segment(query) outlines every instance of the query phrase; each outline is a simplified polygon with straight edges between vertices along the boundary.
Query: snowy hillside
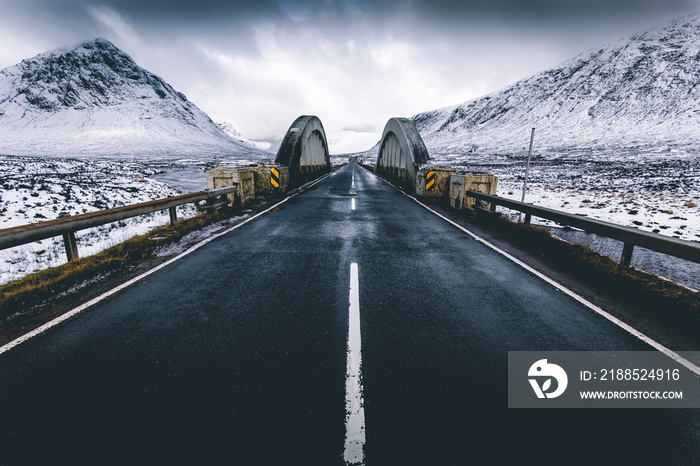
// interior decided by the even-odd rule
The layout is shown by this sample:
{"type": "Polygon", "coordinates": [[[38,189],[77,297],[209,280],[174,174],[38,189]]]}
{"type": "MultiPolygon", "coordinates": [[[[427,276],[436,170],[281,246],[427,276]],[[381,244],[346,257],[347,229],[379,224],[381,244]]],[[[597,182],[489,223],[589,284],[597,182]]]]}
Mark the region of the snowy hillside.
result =
{"type": "Polygon", "coordinates": [[[700,140],[700,13],[675,20],[596,50],[586,52],[554,68],[518,82],[502,90],[460,105],[419,114],[412,117],[432,155],[502,154],[521,153],[528,144],[531,128],[536,127],[536,148],[539,154],[547,155],[602,156],[606,158],[642,154],[695,154],[700,140]]]}
{"type": "Polygon", "coordinates": [[[203,112],[159,77],[141,68],[126,54],[104,39],[97,39],[70,49],[58,49],[42,54],[0,71],[0,154],[43,156],[111,156],[132,158],[155,157],[221,157],[239,155],[268,157],[255,148],[230,138],[203,112]]]}

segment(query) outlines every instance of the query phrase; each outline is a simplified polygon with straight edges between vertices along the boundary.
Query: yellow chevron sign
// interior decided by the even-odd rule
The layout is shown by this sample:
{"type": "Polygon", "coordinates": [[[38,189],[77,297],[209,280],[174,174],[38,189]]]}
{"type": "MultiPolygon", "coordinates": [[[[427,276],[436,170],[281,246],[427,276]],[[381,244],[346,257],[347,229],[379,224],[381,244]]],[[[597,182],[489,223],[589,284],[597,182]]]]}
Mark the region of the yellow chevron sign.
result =
{"type": "Polygon", "coordinates": [[[272,167],[271,169],[270,167],[271,175],[271,183],[275,188],[279,188],[279,172],[276,168],[272,167]]]}
{"type": "Polygon", "coordinates": [[[427,173],[426,180],[426,190],[427,190],[431,191],[435,189],[435,171],[430,171],[427,173]]]}

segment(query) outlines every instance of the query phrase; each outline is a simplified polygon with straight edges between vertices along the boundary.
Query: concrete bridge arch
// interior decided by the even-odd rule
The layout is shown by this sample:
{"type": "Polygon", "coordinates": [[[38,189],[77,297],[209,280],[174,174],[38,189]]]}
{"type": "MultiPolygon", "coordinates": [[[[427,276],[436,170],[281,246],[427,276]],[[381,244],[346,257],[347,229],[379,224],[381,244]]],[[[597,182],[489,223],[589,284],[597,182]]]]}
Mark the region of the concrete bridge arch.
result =
{"type": "Polygon", "coordinates": [[[324,128],[319,118],[311,115],[304,115],[297,118],[290,127],[284,138],[275,158],[276,163],[289,167],[289,179],[290,185],[298,185],[307,180],[315,178],[322,174],[330,171],[331,167],[327,141],[324,128]]]}
{"type": "Polygon", "coordinates": [[[375,171],[383,175],[414,187],[416,182],[416,174],[420,167],[430,161],[428,151],[420,135],[412,122],[406,118],[391,118],[385,126],[380,145],[375,171]]]}

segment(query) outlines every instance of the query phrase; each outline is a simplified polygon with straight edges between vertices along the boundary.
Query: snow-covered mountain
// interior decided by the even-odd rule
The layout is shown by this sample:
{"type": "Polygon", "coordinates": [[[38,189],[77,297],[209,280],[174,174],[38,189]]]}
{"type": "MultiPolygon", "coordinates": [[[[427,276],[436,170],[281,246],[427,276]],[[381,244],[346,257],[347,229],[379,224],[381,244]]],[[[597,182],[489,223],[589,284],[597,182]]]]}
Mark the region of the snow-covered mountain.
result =
{"type": "Polygon", "coordinates": [[[231,123],[227,122],[217,122],[216,125],[227,135],[237,141],[252,147],[265,151],[269,150],[271,147],[271,143],[262,141],[253,141],[243,136],[231,123]]]}
{"type": "Polygon", "coordinates": [[[536,127],[535,150],[542,155],[567,155],[590,157],[608,157],[665,154],[696,154],[700,143],[700,14],[693,14],[667,23],[595,50],[584,53],[554,68],[518,82],[502,90],[459,105],[419,114],[412,117],[432,156],[522,154],[527,148],[532,127],[536,127]]]}
{"type": "Polygon", "coordinates": [[[250,158],[266,156],[255,148],[229,137],[200,109],[159,77],[138,66],[128,55],[105,39],[96,39],[73,48],[50,51],[0,71],[0,154],[43,156],[111,156],[135,158],[174,157],[192,157],[201,158],[243,155],[250,158]]]}

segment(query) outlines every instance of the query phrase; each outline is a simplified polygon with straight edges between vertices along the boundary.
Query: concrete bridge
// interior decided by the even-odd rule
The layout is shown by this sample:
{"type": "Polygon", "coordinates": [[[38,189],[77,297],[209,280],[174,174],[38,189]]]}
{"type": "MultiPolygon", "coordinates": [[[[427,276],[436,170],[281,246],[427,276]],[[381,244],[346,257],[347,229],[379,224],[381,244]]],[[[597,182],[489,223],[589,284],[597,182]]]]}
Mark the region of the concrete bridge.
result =
{"type": "Polygon", "coordinates": [[[429,162],[429,154],[421,137],[412,122],[405,118],[390,118],[385,127],[380,144],[375,170],[378,173],[396,180],[405,185],[415,186],[418,172],[421,167],[429,162]]]}
{"type": "Polygon", "coordinates": [[[330,171],[331,166],[326,135],[321,121],[315,116],[304,115],[295,120],[284,137],[275,159],[275,163],[288,167],[291,185],[295,186],[330,171]]]}
{"type": "MultiPolygon", "coordinates": [[[[533,459],[564,464],[697,464],[700,452],[700,413],[694,409],[509,409],[509,376],[520,377],[529,391],[525,374],[508,374],[509,351],[654,351],[661,346],[653,340],[620,324],[591,302],[531,268],[354,162],[306,184],[306,189],[222,232],[212,235],[188,251],[115,289],[98,295],[50,324],[0,348],[0,464],[308,464],[514,464],[533,459]]],[[[404,183],[418,182],[428,158],[406,119],[391,119],[384,132],[376,170],[404,183]]],[[[301,180],[329,169],[324,130],[315,117],[302,117],[293,124],[276,160],[301,180]]],[[[697,376],[683,365],[683,379],[697,376]]]]}

